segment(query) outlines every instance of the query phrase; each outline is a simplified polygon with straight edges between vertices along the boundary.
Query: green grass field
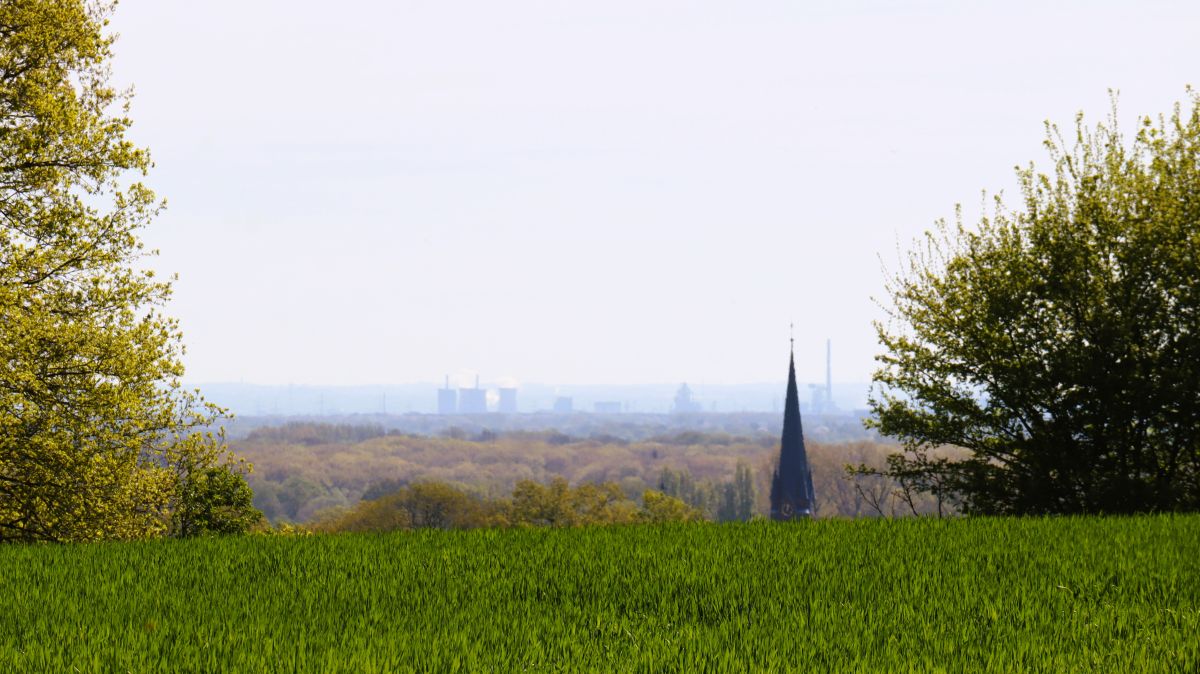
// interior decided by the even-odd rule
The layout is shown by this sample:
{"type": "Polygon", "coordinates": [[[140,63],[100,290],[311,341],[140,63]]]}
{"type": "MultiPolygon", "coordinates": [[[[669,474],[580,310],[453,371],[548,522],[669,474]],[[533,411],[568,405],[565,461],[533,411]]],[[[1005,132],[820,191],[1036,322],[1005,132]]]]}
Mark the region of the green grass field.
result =
{"type": "Polygon", "coordinates": [[[699,525],[551,530],[497,530],[237,539],[0,548],[0,672],[90,672],[705,671],[1200,672],[1200,516],[1143,518],[830,521],[797,524],[699,525]]]}

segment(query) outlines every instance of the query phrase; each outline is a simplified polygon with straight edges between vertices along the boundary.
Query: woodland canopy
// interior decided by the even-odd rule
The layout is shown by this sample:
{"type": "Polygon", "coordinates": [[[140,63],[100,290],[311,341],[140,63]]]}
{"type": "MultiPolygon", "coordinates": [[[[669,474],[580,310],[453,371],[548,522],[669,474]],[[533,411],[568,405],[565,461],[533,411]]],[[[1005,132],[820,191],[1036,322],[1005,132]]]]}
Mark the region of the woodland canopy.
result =
{"type": "MultiPolygon", "coordinates": [[[[471,438],[403,434],[376,426],[294,423],[255,430],[230,442],[256,469],[248,478],[254,490],[254,504],[274,523],[311,523],[418,483],[441,483],[488,501],[506,500],[523,480],[545,485],[561,477],[575,489],[583,485],[615,485],[627,500],[641,500],[648,489],[680,500],[711,521],[742,521],[767,514],[769,482],[780,447],[777,435],[735,436],[724,433],[684,433],[631,441],[612,437],[571,437],[556,431],[490,433],[471,438]]],[[[899,446],[862,440],[836,443],[808,442],[808,450],[817,496],[817,513],[821,518],[938,513],[934,497],[918,493],[907,484],[879,475],[847,477],[846,464],[864,464],[879,469],[899,446]]]]}

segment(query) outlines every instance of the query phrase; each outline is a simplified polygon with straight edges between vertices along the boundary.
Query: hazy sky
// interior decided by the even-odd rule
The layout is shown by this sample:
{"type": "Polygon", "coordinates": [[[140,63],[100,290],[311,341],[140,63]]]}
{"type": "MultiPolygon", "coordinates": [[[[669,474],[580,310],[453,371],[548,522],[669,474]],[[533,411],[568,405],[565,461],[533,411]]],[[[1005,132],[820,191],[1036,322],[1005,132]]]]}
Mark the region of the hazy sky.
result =
{"type": "Polygon", "coordinates": [[[305,0],[124,0],[117,13],[116,80],[136,86],[133,138],[151,149],[158,166],[148,180],[170,203],[145,238],[163,251],[154,266],[181,274],[172,308],[185,330],[189,381],[348,384],[432,381],[459,370],[546,383],[753,382],[783,379],[789,321],[795,321],[800,379],[822,378],[824,339],[834,341],[835,380],[866,380],[872,370],[881,265],[959,201],[977,213],[982,189],[1012,188],[1012,166],[1042,157],[1042,121],[1069,123],[1078,110],[1097,120],[1108,108],[1107,88],[1121,89],[1122,115],[1164,112],[1198,78],[1200,4],[1192,2],[776,2],[528,1],[312,2],[305,0]]]}

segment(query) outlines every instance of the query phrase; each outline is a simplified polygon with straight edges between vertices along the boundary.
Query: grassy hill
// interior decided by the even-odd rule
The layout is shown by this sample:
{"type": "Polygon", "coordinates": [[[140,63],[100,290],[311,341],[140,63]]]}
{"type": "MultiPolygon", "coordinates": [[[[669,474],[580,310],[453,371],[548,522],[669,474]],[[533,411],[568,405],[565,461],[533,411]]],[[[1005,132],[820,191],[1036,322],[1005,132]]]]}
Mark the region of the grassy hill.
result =
{"type": "Polygon", "coordinates": [[[829,520],[787,525],[769,523],[518,530],[430,531],[373,535],[270,537],[0,548],[0,670],[14,672],[90,672],[711,671],[882,671],[1176,672],[1200,670],[1200,515],[1133,518],[829,520]]]}

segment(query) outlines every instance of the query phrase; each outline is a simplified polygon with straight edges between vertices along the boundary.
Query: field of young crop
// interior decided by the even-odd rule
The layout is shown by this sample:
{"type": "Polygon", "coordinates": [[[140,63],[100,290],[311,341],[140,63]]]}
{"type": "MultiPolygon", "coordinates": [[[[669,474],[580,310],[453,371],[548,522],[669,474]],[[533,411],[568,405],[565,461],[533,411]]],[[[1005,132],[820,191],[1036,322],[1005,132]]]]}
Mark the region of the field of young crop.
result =
{"type": "Polygon", "coordinates": [[[0,547],[0,672],[98,672],[705,671],[1200,672],[1200,516],[1135,518],[828,521],[794,524],[640,526],[565,530],[489,530],[50,546],[0,547]]]}

